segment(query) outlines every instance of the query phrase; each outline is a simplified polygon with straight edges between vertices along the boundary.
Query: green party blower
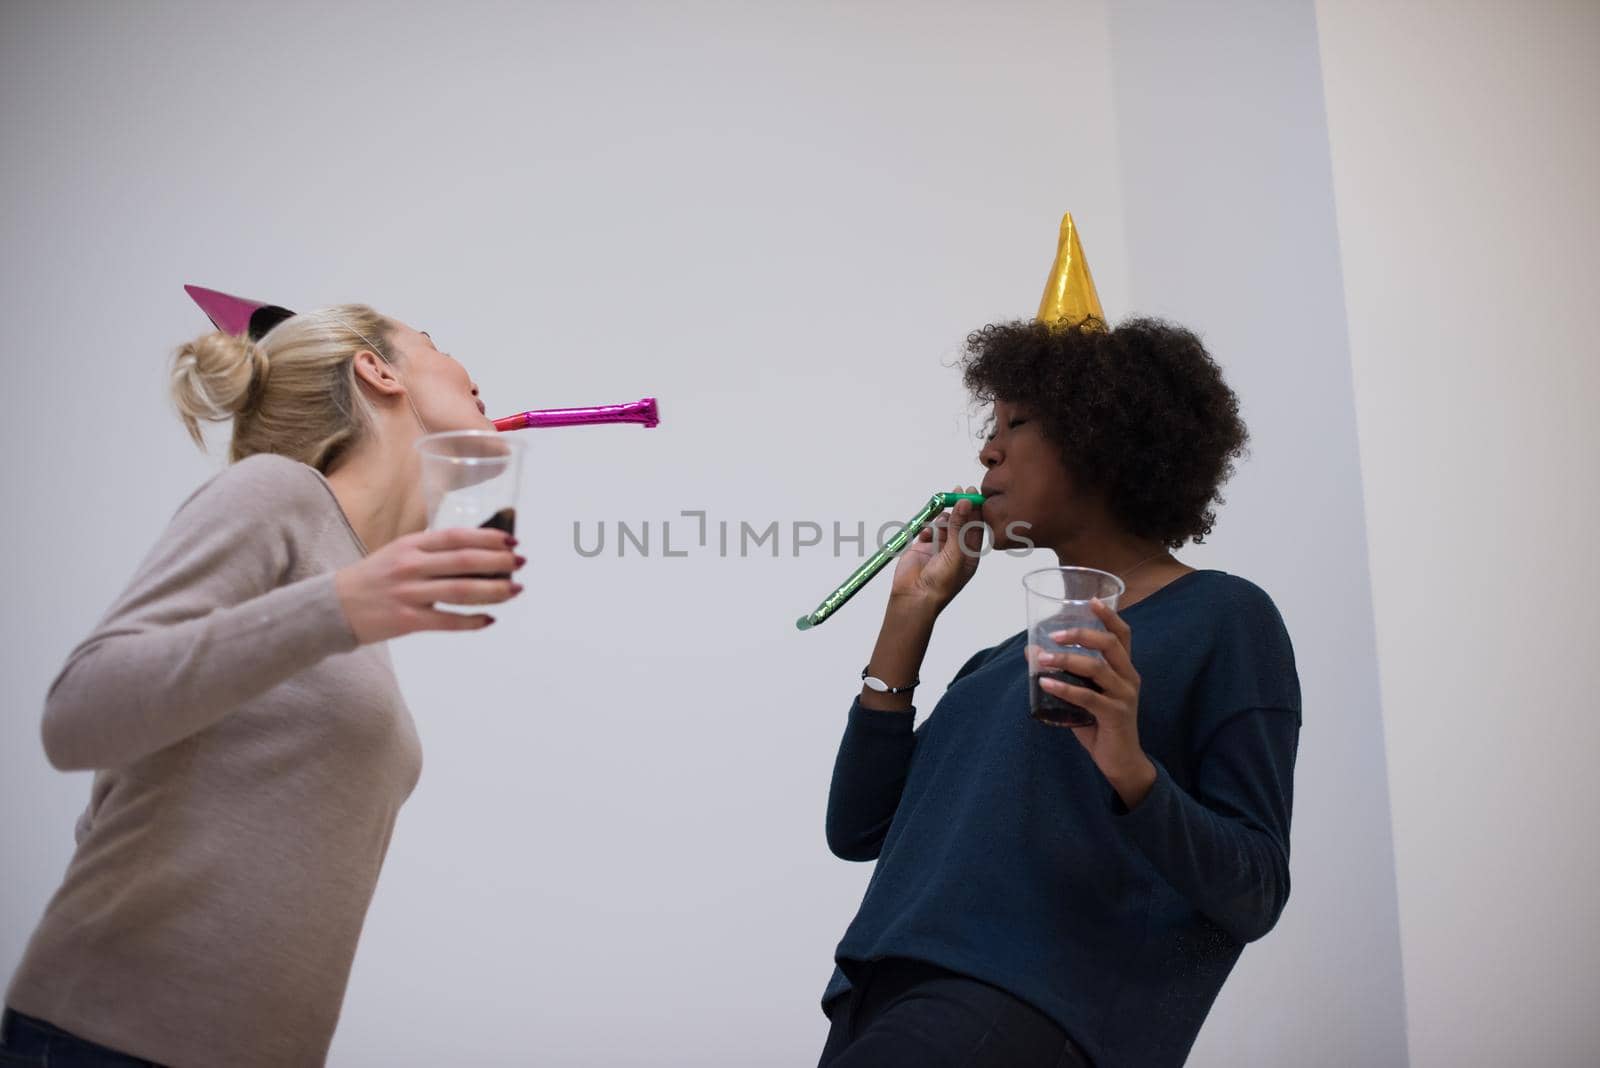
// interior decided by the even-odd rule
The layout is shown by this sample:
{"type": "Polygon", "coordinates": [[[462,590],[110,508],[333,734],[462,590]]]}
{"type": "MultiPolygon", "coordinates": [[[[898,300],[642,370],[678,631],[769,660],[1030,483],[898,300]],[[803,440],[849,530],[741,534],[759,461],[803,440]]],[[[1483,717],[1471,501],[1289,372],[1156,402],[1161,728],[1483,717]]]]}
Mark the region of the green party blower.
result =
{"type": "Polygon", "coordinates": [[[796,621],[797,628],[804,631],[824,622],[863,587],[940,513],[964,500],[980,506],[984,500],[983,494],[949,492],[935,493],[922,508],[892,537],[831,593],[821,603],[816,609],[796,621]]]}

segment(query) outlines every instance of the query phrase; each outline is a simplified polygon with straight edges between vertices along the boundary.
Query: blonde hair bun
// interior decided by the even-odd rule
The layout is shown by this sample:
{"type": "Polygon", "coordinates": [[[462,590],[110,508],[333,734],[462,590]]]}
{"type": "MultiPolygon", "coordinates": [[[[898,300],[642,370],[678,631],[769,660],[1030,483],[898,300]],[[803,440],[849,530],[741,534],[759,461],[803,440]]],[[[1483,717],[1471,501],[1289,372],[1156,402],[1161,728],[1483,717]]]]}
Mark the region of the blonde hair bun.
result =
{"type": "Polygon", "coordinates": [[[268,368],[266,355],[260,345],[243,335],[231,335],[218,331],[201,336],[181,346],[174,356],[171,387],[173,401],[188,432],[197,443],[203,444],[200,422],[223,422],[247,412],[264,385],[268,368]]]}
{"type": "Polygon", "coordinates": [[[200,423],[232,420],[229,456],[231,463],[262,452],[285,456],[329,473],[373,428],[374,408],[357,380],[356,355],[369,350],[391,364],[394,323],[364,304],[346,304],[289,317],[271,328],[259,340],[218,332],[206,334],[180,347],[174,355],[170,382],[172,399],[191,437],[204,450],[200,423]]]}

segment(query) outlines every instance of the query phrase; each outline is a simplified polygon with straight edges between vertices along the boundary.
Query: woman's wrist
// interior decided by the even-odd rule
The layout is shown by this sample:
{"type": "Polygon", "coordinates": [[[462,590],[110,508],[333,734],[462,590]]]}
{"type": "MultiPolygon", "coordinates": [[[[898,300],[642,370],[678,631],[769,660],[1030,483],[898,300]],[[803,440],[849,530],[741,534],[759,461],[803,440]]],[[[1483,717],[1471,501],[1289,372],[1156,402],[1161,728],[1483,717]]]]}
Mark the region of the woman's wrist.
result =
{"type": "Polygon", "coordinates": [[[885,626],[892,622],[903,625],[924,626],[930,631],[948,601],[939,601],[931,594],[897,592],[890,595],[885,614],[885,626]]]}
{"type": "Polygon", "coordinates": [[[1129,758],[1101,768],[1103,774],[1127,810],[1132,811],[1147,797],[1158,779],[1158,772],[1155,765],[1141,749],[1129,758]]]}
{"type": "MultiPolygon", "coordinates": [[[[868,673],[894,688],[909,686],[918,677],[938,612],[920,598],[891,596],[877,640],[867,664],[868,673]]],[[[914,695],[910,692],[891,694],[863,686],[859,701],[863,707],[883,711],[911,711],[914,695]]]]}

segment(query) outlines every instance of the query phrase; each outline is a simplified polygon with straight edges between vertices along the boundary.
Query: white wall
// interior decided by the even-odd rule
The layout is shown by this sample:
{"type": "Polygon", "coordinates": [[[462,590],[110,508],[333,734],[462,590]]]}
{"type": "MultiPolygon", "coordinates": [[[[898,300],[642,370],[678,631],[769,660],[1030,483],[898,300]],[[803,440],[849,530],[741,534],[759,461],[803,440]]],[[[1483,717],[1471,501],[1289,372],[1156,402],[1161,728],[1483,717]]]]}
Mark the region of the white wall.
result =
{"type": "MultiPolygon", "coordinates": [[[[1061,209],[1076,212],[1107,309],[1178,314],[1206,333],[1242,395],[1257,440],[1212,543],[1190,559],[1256,578],[1280,600],[1296,642],[1306,694],[1291,904],[1278,933],[1248,951],[1197,1047],[1197,1064],[1347,1063],[1353,1050],[1396,1064],[1400,1048],[1393,889],[1355,456],[1307,4],[1275,18],[1216,21],[1210,48],[1185,57],[1160,31],[1200,32],[1179,5],[1107,12],[1085,0],[1073,4],[538,5],[7,6],[0,15],[0,132],[8,178],[0,192],[0,352],[15,401],[0,428],[8,515],[0,722],[0,971],[8,971],[64,865],[88,780],[50,772],[36,743],[39,700],[68,648],[91,626],[182,498],[215,464],[192,454],[161,396],[164,353],[204,324],[178,288],[186,280],[301,307],[360,298],[427,329],[471,366],[495,410],[660,396],[665,424],[532,436],[526,528],[537,585],[491,634],[398,642],[395,655],[428,752],[421,785],[403,814],[359,954],[333,1064],[789,1065],[813,1063],[824,1029],[815,1001],[869,871],[829,857],[820,831],[832,753],[884,596],[872,589],[823,628],[801,636],[791,625],[856,563],[816,549],[780,558],[660,557],[660,522],[707,510],[712,523],[901,520],[932,490],[981,473],[952,355],[969,328],[1034,310],[1061,209]],[[1228,179],[1173,167],[1160,149],[1194,136],[1183,95],[1223,77],[1221,133],[1236,145],[1260,112],[1250,93],[1291,102],[1292,144],[1252,148],[1269,167],[1240,196],[1275,199],[1296,240],[1219,240],[1194,289],[1173,268],[1239,219],[1163,216],[1228,179]],[[655,556],[583,560],[572,549],[571,523],[654,522],[655,556]],[[1282,361],[1272,342],[1302,310],[1326,335],[1282,361]],[[1240,68],[1252,42],[1297,61],[1240,68]],[[1297,302],[1261,317],[1252,286],[1297,302]],[[1288,279],[1300,243],[1313,272],[1288,279]]],[[[937,634],[926,677],[947,677],[971,651],[1019,629],[1016,576],[1033,562],[992,558],[937,634]]]]}
{"type": "Polygon", "coordinates": [[[1240,393],[1253,453],[1228,489],[1214,538],[1190,556],[1249,576],[1275,596],[1294,640],[1305,695],[1292,838],[1293,896],[1272,936],[1248,948],[1195,1049],[1196,1063],[1377,1068],[1406,1062],[1393,862],[1356,436],[1314,10],[1310,4],[1265,0],[1147,2],[1110,5],[1115,100],[1133,307],[1174,317],[1201,330],[1240,393]]]}
{"type": "Polygon", "coordinates": [[[1600,514],[1599,356],[1594,331],[1600,240],[1600,7],[1590,2],[1483,3],[1327,0],[1318,4],[1358,410],[1397,852],[1410,1048],[1416,1065],[1593,1065],[1600,1057],[1600,879],[1597,692],[1600,570],[1591,540],[1600,514]]]}

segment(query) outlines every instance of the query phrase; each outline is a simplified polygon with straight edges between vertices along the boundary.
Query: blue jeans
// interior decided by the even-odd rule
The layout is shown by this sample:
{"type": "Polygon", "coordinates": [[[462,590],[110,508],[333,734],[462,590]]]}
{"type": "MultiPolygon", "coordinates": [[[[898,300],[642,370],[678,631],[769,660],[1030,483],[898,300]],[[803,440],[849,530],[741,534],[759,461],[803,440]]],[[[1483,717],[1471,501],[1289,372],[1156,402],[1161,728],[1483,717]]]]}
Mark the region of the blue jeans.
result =
{"type": "Polygon", "coordinates": [[[50,1024],[7,1008],[0,1018],[0,1068],[162,1068],[153,1062],[130,1056],[79,1038],[50,1024]]]}
{"type": "Polygon", "coordinates": [[[818,1068],[1091,1068],[1089,1060],[1067,1034],[1043,1013],[997,988],[932,965],[909,960],[889,959],[853,964],[847,971],[853,989],[827,1005],[831,1028],[818,1068]]]}

